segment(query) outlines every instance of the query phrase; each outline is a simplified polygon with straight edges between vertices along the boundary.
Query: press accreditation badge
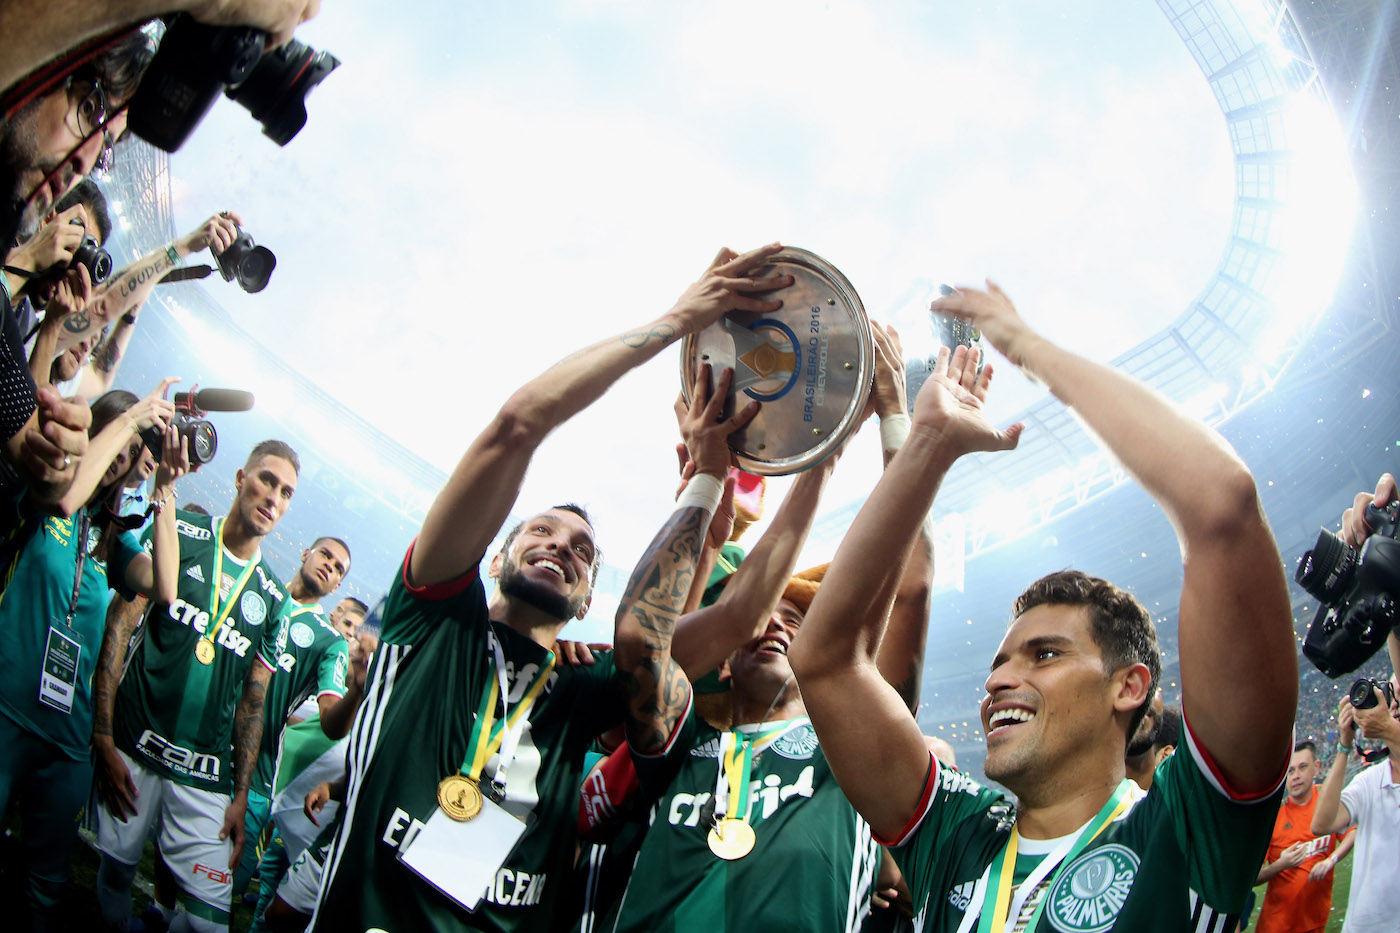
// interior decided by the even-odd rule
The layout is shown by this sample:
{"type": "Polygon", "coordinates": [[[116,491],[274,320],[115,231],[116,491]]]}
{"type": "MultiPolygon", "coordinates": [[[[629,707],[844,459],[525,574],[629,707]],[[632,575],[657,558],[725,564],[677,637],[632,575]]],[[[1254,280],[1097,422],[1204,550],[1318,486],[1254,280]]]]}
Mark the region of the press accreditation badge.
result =
{"type": "Polygon", "coordinates": [[[400,849],[398,858],[416,874],[469,911],[474,911],[526,829],[526,823],[509,813],[489,797],[483,797],[480,813],[468,822],[455,821],[439,808],[411,841],[400,849]]]}
{"type": "Polygon", "coordinates": [[[77,640],[61,631],[57,626],[51,625],[42,664],[39,699],[42,704],[65,714],[71,713],[75,697],[81,646],[77,640]]]}

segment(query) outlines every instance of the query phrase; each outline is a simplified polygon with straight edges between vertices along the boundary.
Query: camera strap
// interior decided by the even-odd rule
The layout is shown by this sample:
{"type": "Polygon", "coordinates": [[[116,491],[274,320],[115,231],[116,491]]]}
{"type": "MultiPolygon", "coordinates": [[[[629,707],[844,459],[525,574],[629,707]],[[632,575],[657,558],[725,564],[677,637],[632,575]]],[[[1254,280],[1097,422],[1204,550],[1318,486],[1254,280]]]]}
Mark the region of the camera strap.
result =
{"type": "Polygon", "coordinates": [[[75,71],[92,61],[132,33],[141,32],[142,24],[124,26],[94,38],[53,59],[36,69],[0,97],[0,110],[5,120],[12,118],[16,113],[35,100],[49,93],[75,71]]]}
{"type": "Polygon", "coordinates": [[[158,285],[188,280],[202,279],[208,277],[215,271],[213,267],[208,265],[176,267],[156,282],[158,285]]]}

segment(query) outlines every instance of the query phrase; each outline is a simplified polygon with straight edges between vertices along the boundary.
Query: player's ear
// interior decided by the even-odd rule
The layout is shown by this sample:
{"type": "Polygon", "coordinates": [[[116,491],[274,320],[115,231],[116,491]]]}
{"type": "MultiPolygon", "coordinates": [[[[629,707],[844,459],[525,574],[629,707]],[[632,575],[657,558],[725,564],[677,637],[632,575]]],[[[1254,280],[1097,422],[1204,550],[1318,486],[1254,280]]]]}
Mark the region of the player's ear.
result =
{"type": "Polygon", "coordinates": [[[499,550],[492,558],[488,568],[488,577],[491,579],[498,579],[499,577],[502,564],[502,555],[499,550]]]}
{"type": "Polygon", "coordinates": [[[575,616],[576,619],[580,620],[584,619],[591,604],[592,596],[592,592],[590,591],[582,606],[575,616]]]}

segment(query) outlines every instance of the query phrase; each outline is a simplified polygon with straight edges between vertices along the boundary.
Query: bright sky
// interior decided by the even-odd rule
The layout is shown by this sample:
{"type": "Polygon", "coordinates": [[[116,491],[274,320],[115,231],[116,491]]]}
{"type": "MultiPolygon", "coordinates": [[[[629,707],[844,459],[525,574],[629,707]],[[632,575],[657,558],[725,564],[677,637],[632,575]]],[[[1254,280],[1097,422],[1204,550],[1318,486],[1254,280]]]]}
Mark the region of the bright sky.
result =
{"type": "MultiPolygon", "coordinates": [[[[1223,118],[1198,68],[1151,0],[1010,0],[978,3],[874,2],[474,2],[421,0],[393,19],[379,3],[334,0],[297,36],[345,62],[310,95],[308,127],[283,151],[264,138],[243,109],[223,100],[173,162],[176,226],[184,233],[217,209],[239,209],[255,239],[276,251],[279,266],[267,291],[250,297],[214,278],[206,285],[246,328],[282,350],[309,378],[404,445],[447,470],[513,389],[570,351],[660,315],[724,244],[741,250],[774,239],[813,250],[843,270],[873,317],[900,325],[909,349],[927,349],[921,309],[935,283],[998,279],[1041,332],[1103,360],[1120,354],[1182,312],[1219,263],[1232,207],[1231,165],[1223,118]]],[[[675,349],[622,381],[604,400],[557,433],[537,456],[519,505],[525,511],[570,498],[595,508],[609,562],[629,567],[668,513],[675,471],[672,399],[680,387],[675,349]]],[[[880,463],[873,429],[848,452],[827,503],[848,503],[873,487],[880,463]]],[[[991,408],[1007,422],[1039,395],[1022,377],[1003,368],[991,408]]]]}

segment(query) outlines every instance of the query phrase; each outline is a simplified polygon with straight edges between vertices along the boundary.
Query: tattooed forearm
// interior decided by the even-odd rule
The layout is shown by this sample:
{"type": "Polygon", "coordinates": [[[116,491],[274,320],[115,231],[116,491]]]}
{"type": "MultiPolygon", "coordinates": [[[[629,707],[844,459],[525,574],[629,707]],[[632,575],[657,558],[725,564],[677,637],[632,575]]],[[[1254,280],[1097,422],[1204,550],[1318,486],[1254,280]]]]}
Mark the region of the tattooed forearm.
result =
{"type": "Polygon", "coordinates": [[[114,371],[121,356],[121,350],[117,345],[116,336],[114,332],[92,355],[92,365],[98,370],[105,373],[110,373],[114,371]]]}
{"type": "Polygon", "coordinates": [[[262,737],[265,693],[272,673],[259,663],[255,663],[250,670],[245,681],[243,693],[235,714],[233,734],[233,764],[235,793],[249,790],[262,737]]]}
{"type": "Polygon", "coordinates": [[[161,251],[157,254],[151,260],[136,267],[130,267],[119,274],[118,296],[124,300],[129,298],[142,285],[174,265],[165,252],[161,251]]]}
{"type": "Polygon", "coordinates": [[[710,517],[703,509],[692,507],[678,510],[657,535],[635,568],[617,612],[617,664],[623,674],[629,702],[627,729],[629,745],[645,755],[663,747],[687,707],[691,690],[682,670],[670,657],[671,641],[691,585],[710,517]]]}
{"type": "Polygon", "coordinates": [[[91,328],[91,323],[90,318],[86,311],[75,311],[67,315],[64,320],[64,328],[72,333],[85,333],[91,328]]]}
{"type": "Polygon", "coordinates": [[[621,341],[630,348],[637,349],[645,348],[659,341],[662,345],[669,344],[675,337],[675,328],[669,324],[658,324],[647,330],[623,335],[621,341]]]}
{"type": "Polygon", "coordinates": [[[116,693],[130,638],[147,606],[147,597],[139,596],[131,602],[116,597],[111,601],[93,680],[93,732],[95,736],[111,736],[116,693]]]}

